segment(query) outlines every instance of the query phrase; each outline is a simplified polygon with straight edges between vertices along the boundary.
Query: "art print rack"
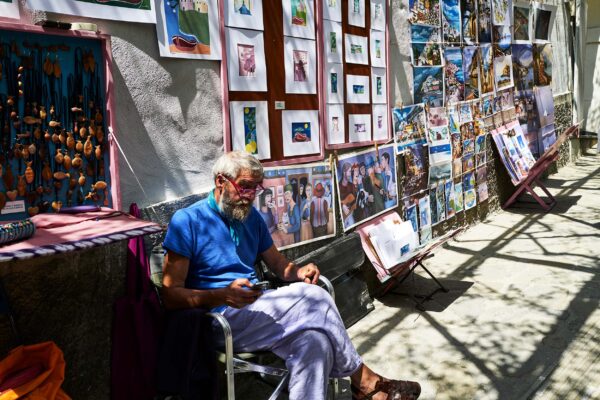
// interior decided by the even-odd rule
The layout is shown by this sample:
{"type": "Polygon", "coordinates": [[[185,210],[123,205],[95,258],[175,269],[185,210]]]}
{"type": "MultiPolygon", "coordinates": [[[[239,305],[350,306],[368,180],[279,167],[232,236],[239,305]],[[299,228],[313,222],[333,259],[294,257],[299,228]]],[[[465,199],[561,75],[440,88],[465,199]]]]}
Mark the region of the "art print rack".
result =
{"type": "Polygon", "coordinates": [[[321,0],[265,0],[261,2],[251,2],[229,0],[227,12],[221,3],[222,62],[221,67],[223,87],[224,129],[224,141],[226,150],[244,150],[258,157],[265,166],[287,165],[322,160],[324,156],[324,142],[322,138],[322,113],[323,107],[321,93],[323,83],[319,72],[322,68],[318,29],[321,19],[321,0]],[[245,16],[251,18],[262,13],[254,13],[248,6],[256,6],[260,3],[260,10],[268,10],[261,21],[251,21],[240,26],[236,21],[245,16]],[[225,18],[225,12],[236,14],[236,18],[225,18]],[[225,26],[225,20],[231,21],[225,26]]]}
{"type": "Polygon", "coordinates": [[[337,46],[341,56],[338,60],[329,58],[323,61],[324,67],[322,71],[324,84],[323,101],[326,105],[322,130],[326,149],[350,148],[387,143],[391,138],[391,129],[389,63],[389,36],[388,27],[389,5],[387,0],[357,0],[332,2],[328,0],[323,0],[323,9],[339,6],[339,12],[326,12],[321,25],[322,48],[329,57],[331,50],[331,41],[333,36],[342,35],[337,46]],[[334,78],[338,83],[337,92],[341,92],[341,96],[336,96],[332,89],[334,78]]]}
{"type": "Polygon", "coordinates": [[[106,105],[112,101],[108,93],[112,81],[111,70],[110,40],[108,36],[85,32],[68,32],[23,25],[3,23],[0,27],[0,164],[2,168],[0,183],[0,220],[18,220],[44,212],[57,212],[64,208],[82,205],[94,205],[121,208],[118,193],[118,172],[115,167],[116,153],[109,137],[110,129],[113,125],[113,116],[106,105]]]}

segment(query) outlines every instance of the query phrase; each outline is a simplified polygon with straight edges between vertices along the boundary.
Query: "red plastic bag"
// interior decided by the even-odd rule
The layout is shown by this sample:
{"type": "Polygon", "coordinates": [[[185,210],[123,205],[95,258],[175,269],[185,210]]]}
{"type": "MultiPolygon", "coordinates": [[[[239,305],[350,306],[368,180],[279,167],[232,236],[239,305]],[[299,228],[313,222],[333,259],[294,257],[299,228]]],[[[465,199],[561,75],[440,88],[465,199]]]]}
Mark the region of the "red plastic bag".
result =
{"type": "Polygon", "coordinates": [[[70,400],[69,396],[60,388],[64,380],[65,363],[62,352],[52,341],[38,344],[18,347],[12,350],[7,357],[0,361],[0,400],[13,400],[17,399],[38,400],[70,400]]]}

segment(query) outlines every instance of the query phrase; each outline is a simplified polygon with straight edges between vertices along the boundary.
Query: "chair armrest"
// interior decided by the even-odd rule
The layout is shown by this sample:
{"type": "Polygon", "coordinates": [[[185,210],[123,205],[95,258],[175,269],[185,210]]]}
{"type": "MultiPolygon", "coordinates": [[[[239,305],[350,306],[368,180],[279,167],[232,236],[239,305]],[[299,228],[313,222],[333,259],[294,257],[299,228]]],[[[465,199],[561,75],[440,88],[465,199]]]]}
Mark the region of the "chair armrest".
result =
{"type": "Polygon", "coordinates": [[[319,276],[319,281],[324,285],[326,289],[329,293],[335,302],[335,293],[334,288],[332,284],[329,279],[322,275],[319,276]]]}

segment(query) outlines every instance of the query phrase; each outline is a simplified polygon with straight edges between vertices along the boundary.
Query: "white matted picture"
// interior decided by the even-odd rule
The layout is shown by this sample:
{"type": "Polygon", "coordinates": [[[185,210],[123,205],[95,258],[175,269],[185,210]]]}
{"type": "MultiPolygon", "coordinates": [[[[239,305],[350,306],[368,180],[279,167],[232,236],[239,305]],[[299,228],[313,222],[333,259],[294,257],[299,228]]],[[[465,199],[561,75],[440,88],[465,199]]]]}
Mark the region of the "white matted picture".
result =
{"type": "Polygon", "coordinates": [[[386,23],[386,6],[387,0],[371,0],[370,3],[371,11],[370,9],[371,21],[371,29],[381,31],[385,31],[386,23]]]}
{"type": "Polygon", "coordinates": [[[251,29],[258,30],[263,30],[263,9],[262,0],[224,0],[225,26],[251,29]]]}
{"type": "Polygon", "coordinates": [[[551,37],[553,27],[557,9],[558,7],[546,4],[534,3],[534,18],[533,37],[536,42],[541,43],[549,42],[551,37]]]}
{"type": "MultiPolygon", "coordinates": [[[[151,23],[156,23],[156,13],[154,9],[155,5],[155,1],[129,0],[112,1],[100,0],[93,1],[87,0],[26,0],[26,6],[30,9],[77,16],[120,21],[124,22],[151,23]]],[[[12,3],[17,3],[17,0],[11,0],[12,3]]],[[[7,2],[4,0],[0,0],[0,3],[7,2]]]]}
{"type": "Polygon", "coordinates": [[[331,145],[334,144],[341,144],[345,143],[345,127],[344,104],[328,104],[327,107],[327,119],[328,123],[327,128],[327,144],[331,145]]]}
{"type": "Polygon", "coordinates": [[[222,56],[219,23],[219,9],[217,0],[207,0],[202,8],[187,8],[182,2],[175,4],[167,0],[157,0],[155,4],[157,8],[157,24],[156,28],[160,55],[166,57],[192,59],[203,59],[220,60],[222,56]],[[188,21],[196,21],[194,25],[188,25],[188,21]]]}
{"type": "Polygon", "coordinates": [[[373,139],[374,141],[385,140],[389,138],[388,131],[388,118],[387,105],[383,104],[374,104],[372,107],[372,123],[373,139]]]}
{"type": "Polygon", "coordinates": [[[371,114],[348,114],[348,121],[349,141],[353,143],[360,142],[364,142],[371,141],[371,114]]]}
{"type": "Polygon", "coordinates": [[[334,103],[338,104],[344,102],[344,93],[343,64],[329,64],[328,66],[326,79],[327,83],[327,103],[334,103]]]}
{"type": "Polygon", "coordinates": [[[386,69],[382,68],[371,68],[371,84],[372,104],[387,104],[387,90],[386,69]]]}
{"type": "Polygon", "coordinates": [[[313,40],[302,39],[290,37],[284,37],[284,53],[286,88],[286,93],[305,94],[316,94],[317,83],[316,64],[316,42],[313,40]]]}
{"type": "Polygon", "coordinates": [[[282,123],[283,149],[285,157],[320,153],[320,135],[318,110],[288,110],[282,112],[282,123]]]}
{"type": "Polygon", "coordinates": [[[341,4],[342,0],[323,0],[322,2],[323,8],[322,6],[323,14],[323,19],[338,22],[342,22],[342,11],[341,4]]]}
{"type": "Polygon", "coordinates": [[[350,25],[365,28],[365,0],[348,0],[348,24],[350,25]]]}
{"type": "Polygon", "coordinates": [[[0,0],[0,15],[4,18],[20,19],[20,16],[18,0],[0,0]]]}
{"type": "Polygon", "coordinates": [[[370,90],[369,78],[368,76],[358,75],[346,75],[346,91],[347,95],[346,98],[347,103],[360,104],[366,104],[370,103],[370,99],[369,88],[370,90]]]}
{"type": "Polygon", "coordinates": [[[230,101],[230,113],[232,144],[233,150],[237,150],[244,151],[255,156],[260,160],[266,159],[270,159],[270,147],[268,117],[268,101],[230,101]]]}
{"type": "Polygon", "coordinates": [[[228,78],[230,91],[256,91],[263,92],[267,91],[267,79],[264,49],[263,32],[250,30],[231,28],[226,28],[228,78]]]}
{"type": "Polygon", "coordinates": [[[315,39],[314,0],[282,0],[283,16],[283,21],[284,35],[308,39],[315,39]]]}
{"type": "Polygon", "coordinates": [[[371,30],[370,37],[370,46],[371,66],[375,67],[379,67],[386,68],[386,57],[385,32],[371,30]]]}
{"type": "Polygon", "coordinates": [[[369,64],[368,57],[368,39],[367,37],[348,34],[345,34],[344,39],[345,61],[348,63],[368,65],[369,64]]]}
{"type": "Polygon", "coordinates": [[[323,37],[324,49],[326,56],[327,62],[332,63],[343,63],[343,44],[342,27],[341,23],[332,21],[324,20],[323,23],[323,37]]]}

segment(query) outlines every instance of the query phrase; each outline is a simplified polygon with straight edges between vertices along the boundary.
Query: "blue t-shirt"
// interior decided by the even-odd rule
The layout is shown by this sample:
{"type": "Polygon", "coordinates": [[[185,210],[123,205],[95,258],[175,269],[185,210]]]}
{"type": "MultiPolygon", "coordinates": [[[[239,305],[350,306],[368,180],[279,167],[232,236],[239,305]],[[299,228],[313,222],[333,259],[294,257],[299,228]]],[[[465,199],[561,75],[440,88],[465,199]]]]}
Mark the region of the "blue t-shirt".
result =
{"type": "Polygon", "coordinates": [[[210,206],[212,193],[209,197],[176,212],[171,219],[163,245],[165,248],[189,259],[190,263],[185,285],[187,288],[202,289],[210,289],[226,287],[234,280],[240,278],[246,278],[253,282],[257,281],[254,265],[259,254],[270,248],[273,243],[267,227],[257,210],[253,207],[248,217],[244,222],[230,221],[223,215],[210,206]],[[238,238],[238,244],[233,240],[230,227],[234,227],[238,238]]]}

